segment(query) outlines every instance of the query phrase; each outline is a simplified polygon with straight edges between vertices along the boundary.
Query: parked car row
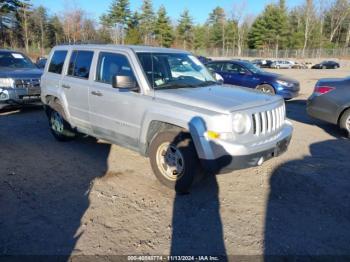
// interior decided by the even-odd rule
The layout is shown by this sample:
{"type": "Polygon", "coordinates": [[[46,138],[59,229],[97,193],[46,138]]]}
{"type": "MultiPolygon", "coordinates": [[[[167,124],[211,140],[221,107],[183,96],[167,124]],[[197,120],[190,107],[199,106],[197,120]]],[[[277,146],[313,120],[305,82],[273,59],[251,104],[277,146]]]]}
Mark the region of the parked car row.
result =
{"type": "Polygon", "coordinates": [[[252,63],[258,67],[263,68],[287,69],[293,69],[291,68],[298,69],[336,69],[340,67],[340,63],[333,61],[324,61],[318,64],[313,64],[310,62],[297,62],[289,60],[278,60],[274,61],[272,60],[256,59],[251,61],[252,63]]]}
{"type": "MultiPolygon", "coordinates": [[[[251,63],[243,60],[219,61],[210,61],[204,66],[197,57],[186,51],[173,49],[137,46],[87,45],[68,45],[54,47],[47,60],[44,71],[40,70],[22,53],[7,50],[0,52],[0,105],[6,105],[37,101],[40,95],[47,116],[51,133],[59,141],[69,141],[81,133],[132,149],[149,158],[153,172],[160,182],[178,192],[188,192],[197,175],[203,170],[212,174],[261,165],[270,158],[277,157],[287,150],[293,131],[292,125],[286,118],[285,101],[281,98],[290,99],[298,95],[301,86],[298,81],[275,74],[265,72],[251,63]]],[[[325,80],[318,81],[314,93],[308,101],[308,111],[310,115],[339,125],[350,132],[349,79],[337,80],[325,80]]]]}

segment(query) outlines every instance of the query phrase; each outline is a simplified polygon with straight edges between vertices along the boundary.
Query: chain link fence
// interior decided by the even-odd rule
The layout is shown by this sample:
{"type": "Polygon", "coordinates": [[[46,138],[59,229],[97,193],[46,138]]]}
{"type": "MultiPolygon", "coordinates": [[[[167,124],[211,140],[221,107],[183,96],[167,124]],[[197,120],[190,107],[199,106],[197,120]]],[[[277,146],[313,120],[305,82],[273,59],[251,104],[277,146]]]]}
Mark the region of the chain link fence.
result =
{"type": "Polygon", "coordinates": [[[193,52],[197,54],[206,56],[211,57],[227,57],[266,58],[287,58],[308,59],[331,58],[346,59],[350,59],[350,48],[326,49],[306,49],[303,53],[303,49],[292,49],[278,50],[278,51],[271,49],[257,50],[249,49],[245,49],[240,51],[240,53],[238,49],[233,49],[211,48],[213,49],[194,50],[193,52]]]}

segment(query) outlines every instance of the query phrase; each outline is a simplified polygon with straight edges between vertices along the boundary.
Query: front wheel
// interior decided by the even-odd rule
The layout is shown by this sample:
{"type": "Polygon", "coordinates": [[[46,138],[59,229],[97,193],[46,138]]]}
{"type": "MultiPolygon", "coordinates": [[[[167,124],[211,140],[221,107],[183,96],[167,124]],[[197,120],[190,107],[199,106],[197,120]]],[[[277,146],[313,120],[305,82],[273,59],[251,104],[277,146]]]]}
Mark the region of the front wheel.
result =
{"type": "Polygon", "coordinates": [[[199,175],[200,169],[200,164],[193,141],[189,133],[183,132],[166,131],[158,134],[153,140],[150,145],[149,152],[149,156],[152,169],[156,177],[161,183],[169,188],[174,189],[179,193],[187,193],[190,189],[196,176],[199,175]]]}
{"type": "Polygon", "coordinates": [[[256,89],[257,90],[270,95],[275,95],[275,91],[273,87],[271,85],[265,84],[264,84],[257,86],[256,89]]]}
{"type": "Polygon", "coordinates": [[[347,109],[342,115],[340,119],[339,124],[340,128],[347,131],[350,136],[350,109],[347,109]]]}

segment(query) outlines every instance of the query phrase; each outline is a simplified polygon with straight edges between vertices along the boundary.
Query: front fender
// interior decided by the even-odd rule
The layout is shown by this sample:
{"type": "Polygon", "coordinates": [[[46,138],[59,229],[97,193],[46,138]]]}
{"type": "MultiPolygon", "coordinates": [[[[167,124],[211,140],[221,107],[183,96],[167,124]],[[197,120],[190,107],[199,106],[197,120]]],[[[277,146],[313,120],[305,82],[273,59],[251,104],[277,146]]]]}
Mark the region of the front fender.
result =
{"type": "Polygon", "coordinates": [[[173,111],[162,110],[162,112],[148,112],[144,117],[142,126],[141,131],[140,139],[139,139],[141,147],[141,153],[144,154],[146,153],[148,145],[147,144],[147,137],[148,131],[152,121],[157,121],[176,126],[184,129],[189,131],[193,140],[199,159],[212,159],[213,155],[209,142],[205,139],[205,134],[207,130],[207,126],[205,121],[202,117],[198,116],[193,117],[189,115],[183,114],[178,114],[182,116],[181,118],[174,116],[173,111]]]}

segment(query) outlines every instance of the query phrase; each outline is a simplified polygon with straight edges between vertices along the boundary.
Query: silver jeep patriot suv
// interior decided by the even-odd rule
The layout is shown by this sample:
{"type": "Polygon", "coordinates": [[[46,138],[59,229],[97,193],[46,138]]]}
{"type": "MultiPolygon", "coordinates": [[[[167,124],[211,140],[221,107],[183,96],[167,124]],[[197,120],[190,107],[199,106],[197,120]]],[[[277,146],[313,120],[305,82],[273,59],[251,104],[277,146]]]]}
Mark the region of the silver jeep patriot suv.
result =
{"type": "Polygon", "coordinates": [[[213,174],[260,165],[265,161],[286,151],[290,141],[293,129],[291,123],[285,119],[285,109],[284,100],[278,96],[271,96],[241,87],[232,87],[221,85],[194,55],[188,52],[180,50],[139,46],[93,45],[56,46],[51,52],[41,80],[41,96],[53,136],[60,141],[72,140],[79,132],[135,150],[148,157],[155,175],[164,184],[181,192],[187,192],[197,175],[204,172],[213,174]]]}

